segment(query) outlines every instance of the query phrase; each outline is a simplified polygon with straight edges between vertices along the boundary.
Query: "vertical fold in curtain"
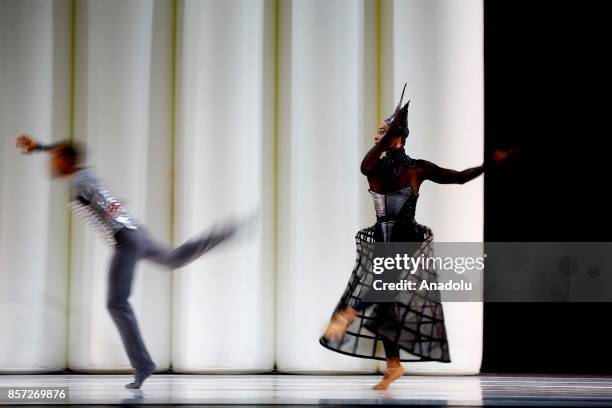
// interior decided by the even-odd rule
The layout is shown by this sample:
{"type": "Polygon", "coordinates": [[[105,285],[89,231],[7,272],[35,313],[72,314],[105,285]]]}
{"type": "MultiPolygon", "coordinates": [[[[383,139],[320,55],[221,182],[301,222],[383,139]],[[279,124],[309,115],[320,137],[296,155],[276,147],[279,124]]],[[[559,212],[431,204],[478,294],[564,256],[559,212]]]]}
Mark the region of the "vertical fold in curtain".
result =
{"type": "MultiPolygon", "coordinates": [[[[163,242],[170,243],[171,197],[172,51],[172,2],[159,0],[101,1],[77,0],[76,8],[75,139],[86,147],[89,161],[100,178],[140,222],[148,226],[154,236],[163,242]]],[[[69,367],[74,370],[95,371],[131,369],[118,333],[106,308],[106,292],[111,249],[81,220],[75,217],[73,221],[69,367]]],[[[169,368],[170,358],[171,272],[142,262],[137,269],[132,289],[132,302],[146,344],[159,369],[169,368]]]]}
{"type": "Polygon", "coordinates": [[[225,244],[174,274],[172,367],[179,372],[258,372],[271,370],[274,365],[274,314],[273,235],[274,215],[273,164],[274,54],[274,2],[265,0],[187,1],[180,2],[177,65],[176,179],[175,232],[177,243],[190,238],[218,220],[239,219],[259,209],[261,215],[251,229],[251,237],[225,244]]]}
{"type": "Polygon", "coordinates": [[[355,261],[355,233],[364,224],[360,203],[368,197],[359,171],[366,135],[375,133],[371,117],[377,109],[371,86],[376,82],[375,74],[362,71],[375,59],[374,48],[368,39],[375,34],[373,1],[301,1],[280,1],[279,97],[278,122],[278,204],[277,333],[276,364],[280,372],[373,372],[376,367],[375,361],[352,358],[326,350],[318,344],[318,340],[344,288],[355,261]]]}
{"type": "Polygon", "coordinates": [[[69,136],[70,15],[70,1],[7,0],[2,2],[0,17],[0,125],[2,145],[0,152],[0,372],[40,372],[60,370],[65,367],[66,352],[68,265],[67,191],[61,183],[49,179],[46,155],[20,156],[14,148],[15,137],[21,133],[29,134],[45,143],[61,140],[69,136]]]}
{"type": "MultiPolygon", "coordinates": [[[[381,40],[384,46],[381,50],[381,103],[383,115],[392,111],[399,98],[403,84],[407,82],[406,95],[411,101],[409,115],[410,134],[405,147],[410,156],[431,161],[443,167],[462,170],[482,163],[484,146],[484,122],[483,8],[481,0],[465,0],[460,2],[448,0],[386,0],[382,2],[381,40]]],[[[463,185],[441,185],[426,181],[421,187],[416,216],[417,221],[432,228],[436,242],[483,242],[483,179],[481,177],[463,185]]],[[[482,352],[482,302],[453,302],[444,304],[445,318],[452,362],[448,364],[433,362],[406,365],[408,373],[424,373],[474,374],[479,372],[482,352]]]]}

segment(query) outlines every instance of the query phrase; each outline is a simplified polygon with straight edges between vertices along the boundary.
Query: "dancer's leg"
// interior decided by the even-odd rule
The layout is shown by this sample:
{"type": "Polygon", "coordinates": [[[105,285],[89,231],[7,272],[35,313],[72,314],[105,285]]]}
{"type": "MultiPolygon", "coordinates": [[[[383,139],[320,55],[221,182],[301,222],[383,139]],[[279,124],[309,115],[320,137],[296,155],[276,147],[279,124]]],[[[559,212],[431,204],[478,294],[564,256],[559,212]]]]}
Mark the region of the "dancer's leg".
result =
{"type": "MultiPolygon", "coordinates": [[[[340,336],[344,334],[356,316],[370,306],[377,303],[366,300],[369,296],[363,296],[361,300],[356,303],[354,307],[350,307],[337,311],[332,318],[324,335],[328,339],[340,336]]],[[[399,345],[393,341],[383,339],[383,344],[386,356],[387,368],[381,381],[372,388],[376,390],[387,390],[392,382],[399,378],[405,373],[400,361],[400,352],[399,345]]],[[[384,314],[386,309],[393,305],[390,303],[378,303],[379,313],[384,314]]]]}
{"type": "Polygon", "coordinates": [[[372,388],[376,390],[387,390],[391,384],[393,382],[404,374],[404,370],[401,364],[399,354],[399,347],[397,343],[387,340],[383,340],[383,344],[386,356],[387,368],[384,373],[383,379],[372,388]]]}
{"type": "Polygon", "coordinates": [[[107,307],[119,331],[124,346],[131,364],[135,369],[135,381],[125,387],[132,388],[139,388],[144,380],[154,371],[155,366],[143,342],[136,318],[128,299],[130,295],[135,267],[139,256],[139,231],[135,230],[123,229],[116,234],[117,245],[110,265],[107,300],[107,307]]]}
{"type": "Polygon", "coordinates": [[[384,339],[383,342],[385,353],[387,359],[392,358],[399,358],[399,352],[400,352],[398,344],[392,341],[391,341],[384,339]]]}
{"type": "Polygon", "coordinates": [[[204,254],[233,236],[237,232],[240,227],[237,223],[229,223],[215,226],[196,237],[193,238],[174,249],[169,249],[147,237],[144,247],[144,257],[154,262],[173,268],[179,268],[188,264],[195,260],[204,254]]]}

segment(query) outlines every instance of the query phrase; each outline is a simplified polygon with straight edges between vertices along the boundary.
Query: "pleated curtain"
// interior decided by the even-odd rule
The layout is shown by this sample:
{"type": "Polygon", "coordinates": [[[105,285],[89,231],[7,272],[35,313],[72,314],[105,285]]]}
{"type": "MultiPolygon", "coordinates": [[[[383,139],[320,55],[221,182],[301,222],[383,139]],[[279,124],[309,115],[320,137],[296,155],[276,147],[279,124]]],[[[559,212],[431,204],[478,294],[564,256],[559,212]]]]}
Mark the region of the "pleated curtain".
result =
{"type": "MultiPolygon", "coordinates": [[[[349,277],[355,258],[354,233],[376,220],[364,178],[359,171],[360,160],[371,145],[380,120],[393,110],[405,81],[411,102],[408,153],[446,167],[463,168],[481,163],[483,151],[483,111],[482,2],[474,0],[3,0],[0,4],[0,114],[2,148],[0,158],[0,372],[51,372],[68,368],[80,372],[123,372],[131,368],[106,307],[107,270],[112,249],[65,208],[70,196],[65,182],[48,178],[45,155],[20,156],[13,147],[15,136],[25,132],[45,142],[72,139],[86,147],[88,164],[160,242],[176,246],[218,221],[255,212],[259,214],[251,235],[224,246],[184,268],[172,272],[144,262],[137,269],[131,298],[146,344],[160,370],[193,373],[253,373],[277,370],[288,373],[376,373],[379,362],[347,357],[322,348],[317,342],[349,277]]],[[[438,241],[482,241],[483,185],[481,178],[462,186],[423,184],[416,219],[432,228],[438,241]]],[[[417,373],[473,374],[479,371],[482,343],[482,303],[449,303],[444,305],[453,363],[406,364],[407,371],[417,373]]]]}

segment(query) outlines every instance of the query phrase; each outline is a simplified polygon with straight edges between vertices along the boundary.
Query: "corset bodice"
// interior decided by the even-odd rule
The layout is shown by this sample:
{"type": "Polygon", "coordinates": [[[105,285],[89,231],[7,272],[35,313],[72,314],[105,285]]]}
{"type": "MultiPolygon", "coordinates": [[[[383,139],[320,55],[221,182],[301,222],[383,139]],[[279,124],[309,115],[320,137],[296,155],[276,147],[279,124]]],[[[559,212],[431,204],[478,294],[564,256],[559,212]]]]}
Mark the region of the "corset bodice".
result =
{"type": "Polygon", "coordinates": [[[383,194],[377,193],[371,190],[368,190],[372,196],[376,212],[377,218],[392,219],[397,218],[401,211],[403,216],[414,217],[416,206],[416,197],[413,193],[411,186],[409,186],[391,193],[383,194]]]}
{"type": "Polygon", "coordinates": [[[416,209],[416,202],[418,197],[413,192],[411,185],[404,188],[387,194],[382,194],[369,190],[374,202],[377,217],[376,232],[376,241],[418,241],[422,239],[422,233],[421,226],[415,222],[414,217],[416,209]]]}

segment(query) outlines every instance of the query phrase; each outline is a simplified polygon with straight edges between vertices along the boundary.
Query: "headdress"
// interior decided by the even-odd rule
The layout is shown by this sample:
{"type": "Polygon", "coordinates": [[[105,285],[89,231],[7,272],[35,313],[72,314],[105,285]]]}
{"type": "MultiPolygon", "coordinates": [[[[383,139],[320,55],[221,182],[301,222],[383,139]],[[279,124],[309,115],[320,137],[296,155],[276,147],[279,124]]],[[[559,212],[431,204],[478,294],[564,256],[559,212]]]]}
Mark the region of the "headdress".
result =
{"type": "Polygon", "coordinates": [[[393,114],[384,120],[385,124],[390,127],[389,131],[394,130],[400,132],[401,138],[405,140],[409,134],[408,123],[408,108],[410,100],[403,106],[402,105],[403,98],[407,83],[405,84],[402,92],[400,100],[393,114]]]}

